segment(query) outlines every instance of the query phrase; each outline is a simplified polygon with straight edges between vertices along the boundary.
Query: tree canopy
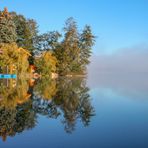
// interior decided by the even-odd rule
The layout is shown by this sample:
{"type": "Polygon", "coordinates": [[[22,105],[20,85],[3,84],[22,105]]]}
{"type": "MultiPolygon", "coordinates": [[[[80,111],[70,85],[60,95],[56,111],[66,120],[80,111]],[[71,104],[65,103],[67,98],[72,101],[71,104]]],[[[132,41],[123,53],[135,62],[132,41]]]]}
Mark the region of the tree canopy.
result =
{"type": "Polygon", "coordinates": [[[6,7],[3,11],[0,11],[0,43],[11,43],[16,42],[17,38],[16,31],[16,27],[12,17],[8,11],[6,7]]]}
{"type": "MultiPolygon", "coordinates": [[[[89,59],[91,55],[92,51],[92,47],[95,42],[95,37],[93,34],[90,26],[86,25],[82,31],[79,31],[77,23],[72,17],[68,18],[65,22],[62,32],[54,31],[49,31],[42,34],[38,32],[38,25],[34,19],[29,19],[22,15],[15,12],[8,12],[7,8],[0,12],[0,44],[8,44],[7,47],[16,44],[19,48],[23,48],[29,51],[33,55],[28,58],[23,60],[29,61],[29,64],[35,64],[38,72],[44,75],[51,75],[52,72],[57,73],[60,75],[75,74],[85,74],[87,65],[91,62],[89,59]],[[39,56],[41,58],[35,58],[39,56]]],[[[8,58],[1,55],[0,54],[0,58],[4,61],[1,61],[0,65],[8,64],[10,60],[17,63],[19,59],[17,58],[18,54],[15,50],[17,49],[13,46],[12,46],[13,54],[11,50],[7,50],[9,55],[8,58]]],[[[23,55],[19,54],[19,55],[23,59],[23,55]]]]}

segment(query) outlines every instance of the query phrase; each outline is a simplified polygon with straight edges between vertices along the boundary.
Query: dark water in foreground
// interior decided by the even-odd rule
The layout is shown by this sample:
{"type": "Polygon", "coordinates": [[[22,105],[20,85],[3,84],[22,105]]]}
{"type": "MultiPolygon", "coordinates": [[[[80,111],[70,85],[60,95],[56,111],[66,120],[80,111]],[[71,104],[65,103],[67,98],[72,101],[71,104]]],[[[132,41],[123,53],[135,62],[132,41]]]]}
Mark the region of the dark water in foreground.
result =
{"type": "Polygon", "coordinates": [[[36,85],[31,81],[22,80],[17,83],[17,87],[13,86],[13,82],[3,82],[4,86],[0,90],[0,135],[1,139],[0,143],[0,147],[5,148],[19,147],[24,148],[50,148],[48,147],[57,148],[123,148],[148,148],[148,82],[147,75],[145,74],[135,76],[104,74],[98,74],[97,76],[91,75],[88,79],[76,78],[71,79],[69,78],[63,78],[57,81],[45,79],[40,80],[36,85]]]}

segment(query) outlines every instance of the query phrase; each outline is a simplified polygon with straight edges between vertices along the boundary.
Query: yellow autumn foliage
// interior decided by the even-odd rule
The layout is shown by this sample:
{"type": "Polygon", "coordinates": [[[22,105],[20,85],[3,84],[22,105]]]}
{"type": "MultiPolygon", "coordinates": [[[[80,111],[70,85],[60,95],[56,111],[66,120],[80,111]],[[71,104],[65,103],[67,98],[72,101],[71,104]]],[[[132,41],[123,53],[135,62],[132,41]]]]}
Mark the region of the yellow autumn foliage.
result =
{"type": "Polygon", "coordinates": [[[34,91],[35,93],[36,91],[36,94],[40,95],[43,99],[48,100],[52,99],[54,95],[55,95],[57,91],[57,87],[56,80],[53,80],[49,78],[42,78],[36,86],[35,84],[34,91]]]}
{"type": "Polygon", "coordinates": [[[12,65],[15,65],[16,66],[16,70],[15,73],[17,73],[19,75],[23,74],[21,73],[26,73],[28,69],[29,65],[28,59],[29,53],[28,55],[25,51],[25,49],[19,48],[16,43],[11,43],[13,44],[0,44],[0,49],[2,52],[0,55],[0,67],[4,67],[8,66],[9,67],[9,71],[7,72],[12,73],[11,70],[12,65]]]}
{"type": "Polygon", "coordinates": [[[40,73],[43,75],[51,75],[52,71],[53,73],[57,70],[56,69],[57,60],[55,56],[53,56],[53,54],[49,51],[45,52],[44,52],[41,57],[35,60],[35,65],[37,66],[37,70],[39,74],[40,73]]]}
{"type": "MultiPolygon", "coordinates": [[[[17,85],[17,87],[13,87],[12,82],[13,81],[12,79],[8,81],[9,85],[7,88],[6,85],[1,85],[0,88],[0,106],[3,107],[11,109],[15,108],[18,104],[22,104],[29,100],[30,94],[28,94],[28,92],[29,86],[27,81],[22,79],[20,80],[18,80],[17,85]]],[[[3,81],[5,81],[4,79],[3,81]]]]}

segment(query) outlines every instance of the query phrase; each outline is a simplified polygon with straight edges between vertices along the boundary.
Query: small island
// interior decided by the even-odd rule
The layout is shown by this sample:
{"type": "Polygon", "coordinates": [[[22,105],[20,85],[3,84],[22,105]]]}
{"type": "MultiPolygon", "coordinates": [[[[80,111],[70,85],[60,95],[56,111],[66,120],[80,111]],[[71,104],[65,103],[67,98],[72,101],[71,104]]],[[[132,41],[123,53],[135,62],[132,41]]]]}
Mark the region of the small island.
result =
{"type": "Polygon", "coordinates": [[[61,33],[57,31],[49,31],[45,33],[39,33],[38,26],[37,22],[33,19],[28,19],[24,16],[15,12],[8,12],[7,7],[2,11],[0,11],[0,71],[1,77],[5,77],[1,74],[11,74],[15,75],[19,78],[24,77],[29,77],[37,78],[43,76],[48,76],[54,78],[61,76],[65,76],[69,77],[76,76],[82,76],[86,74],[86,66],[90,63],[89,59],[91,55],[92,51],[92,47],[95,41],[95,37],[92,32],[91,27],[87,24],[81,32],[78,29],[76,21],[71,17],[67,19],[61,33]]]}

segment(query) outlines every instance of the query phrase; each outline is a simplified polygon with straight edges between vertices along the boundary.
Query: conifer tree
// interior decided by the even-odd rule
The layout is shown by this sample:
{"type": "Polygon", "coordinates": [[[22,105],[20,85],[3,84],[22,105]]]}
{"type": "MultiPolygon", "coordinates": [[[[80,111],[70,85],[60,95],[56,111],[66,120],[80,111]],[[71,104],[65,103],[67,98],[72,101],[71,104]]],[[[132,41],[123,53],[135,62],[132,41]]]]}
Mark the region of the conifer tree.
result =
{"type": "Polygon", "coordinates": [[[15,12],[11,12],[11,14],[13,18],[16,28],[17,40],[16,42],[18,46],[23,48],[27,49],[32,52],[35,49],[34,44],[34,40],[37,35],[38,31],[38,29],[36,21],[32,19],[26,19],[25,16],[18,14],[15,12]]]}
{"type": "Polygon", "coordinates": [[[63,28],[65,35],[64,33],[64,38],[60,45],[55,51],[55,55],[57,58],[59,62],[58,63],[58,69],[60,74],[64,75],[68,73],[72,73],[77,71],[77,67],[79,67],[78,63],[79,51],[79,38],[77,29],[77,25],[74,19],[72,18],[68,18],[65,23],[65,25],[64,30],[63,28]]]}
{"type": "Polygon", "coordinates": [[[95,37],[92,33],[91,28],[90,26],[86,25],[83,30],[81,35],[80,36],[80,42],[79,40],[80,46],[80,50],[81,48],[80,53],[80,61],[81,69],[82,71],[86,71],[86,67],[90,62],[89,58],[90,58],[92,51],[92,46],[93,46],[95,41],[95,37]]]}
{"type": "Polygon", "coordinates": [[[2,10],[0,13],[0,43],[11,43],[15,42],[17,38],[16,33],[16,28],[12,18],[7,9],[6,7],[3,12],[2,10]]]}
{"type": "Polygon", "coordinates": [[[92,50],[92,46],[93,46],[95,41],[95,37],[92,33],[91,27],[87,25],[86,25],[81,34],[78,32],[77,25],[74,19],[72,18],[67,19],[67,20],[65,24],[64,31],[64,37],[62,41],[59,45],[54,51],[54,54],[58,60],[58,64],[57,66],[58,72],[60,75],[71,74],[82,74],[86,72],[86,66],[90,63],[89,59],[91,55],[92,50]]]}

